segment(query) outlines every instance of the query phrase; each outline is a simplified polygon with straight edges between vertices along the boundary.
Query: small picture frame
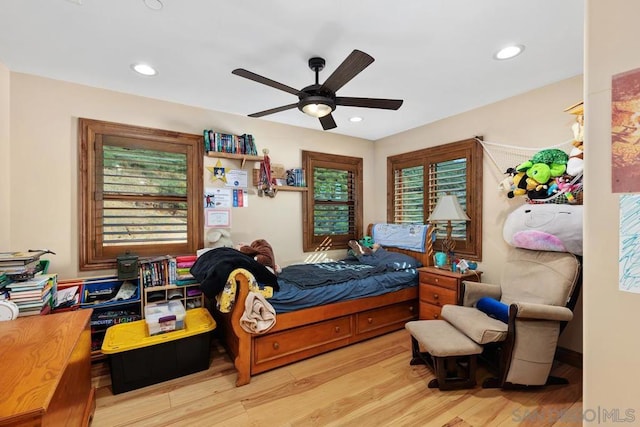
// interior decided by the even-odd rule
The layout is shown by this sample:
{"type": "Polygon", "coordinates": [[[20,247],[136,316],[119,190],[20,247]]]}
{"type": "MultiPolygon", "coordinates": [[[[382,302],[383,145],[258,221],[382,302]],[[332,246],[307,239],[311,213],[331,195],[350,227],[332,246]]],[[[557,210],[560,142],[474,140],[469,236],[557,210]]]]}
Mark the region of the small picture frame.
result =
{"type": "Polygon", "coordinates": [[[231,228],[231,209],[205,209],[205,227],[222,228],[231,228]]]}

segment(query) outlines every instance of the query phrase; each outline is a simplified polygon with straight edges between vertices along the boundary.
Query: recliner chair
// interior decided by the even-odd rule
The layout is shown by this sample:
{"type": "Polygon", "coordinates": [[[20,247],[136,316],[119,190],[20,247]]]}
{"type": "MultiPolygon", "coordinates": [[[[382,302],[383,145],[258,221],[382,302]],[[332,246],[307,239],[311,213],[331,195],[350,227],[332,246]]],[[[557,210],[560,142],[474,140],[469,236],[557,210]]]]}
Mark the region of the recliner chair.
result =
{"type": "Polygon", "coordinates": [[[493,387],[512,388],[518,386],[536,386],[555,383],[567,383],[563,378],[549,377],[560,332],[572,318],[582,281],[581,257],[568,253],[511,248],[499,285],[465,281],[461,290],[461,305],[445,305],[442,309],[441,317],[465,335],[483,347],[482,360],[490,362],[496,376],[483,381],[483,387],[493,387]],[[478,303],[482,297],[490,297],[507,306],[509,322],[505,323],[492,316],[492,309],[506,309],[497,302],[484,312],[478,309],[478,303]]]}

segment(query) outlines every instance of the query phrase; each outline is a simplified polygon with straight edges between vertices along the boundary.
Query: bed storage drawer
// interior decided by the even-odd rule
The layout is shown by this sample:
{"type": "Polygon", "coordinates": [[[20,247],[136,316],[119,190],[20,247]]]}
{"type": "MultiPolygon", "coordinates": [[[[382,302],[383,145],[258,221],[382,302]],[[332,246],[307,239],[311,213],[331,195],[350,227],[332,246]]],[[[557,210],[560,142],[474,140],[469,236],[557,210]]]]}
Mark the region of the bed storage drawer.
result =
{"type": "Polygon", "coordinates": [[[402,302],[385,307],[371,310],[356,314],[356,335],[366,334],[374,331],[378,333],[385,329],[389,331],[397,329],[400,323],[401,327],[404,323],[417,318],[418,310],[416,300],[402,302]]]}
{"type": "Polygon", "coordinates": [[[259,372],[270,369],[270,365],[282,365],[282,359],[290,358],[296,360],[314,355],[343,346],[349,342],[353,333],[350,315],[320,322],[311,325],[257,337],[253,341],[253,351],[252,372],[259,372]]]}

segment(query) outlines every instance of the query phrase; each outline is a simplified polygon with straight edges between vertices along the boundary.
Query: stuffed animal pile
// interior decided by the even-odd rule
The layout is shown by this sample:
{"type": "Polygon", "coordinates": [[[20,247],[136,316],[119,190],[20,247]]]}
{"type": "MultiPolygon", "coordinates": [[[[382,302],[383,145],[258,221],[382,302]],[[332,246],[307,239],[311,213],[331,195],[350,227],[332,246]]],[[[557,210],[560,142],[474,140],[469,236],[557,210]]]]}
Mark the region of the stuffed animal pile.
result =
{"type": "Polygon", "coordinates": [[[572,143],[573,147],[568,154],[561,150],[555,148],[542,150],[537,153],[529,160],[513,168],[509,168],[505,173],[509,176],[499,184],[499,189],[506,192],[508,198],[513,198],[517,196],[526,196],[530,203],[558,203],[581,204],[576,195],[579,191],[581,195],[583,168],[584,164],[583,103],[581,102],[564,110],[576,116],[576,121],[572,127],[574,139],[572,143]]]}
{"type": "Polygon", "coordinates": [[[578,203],[574,194],[582,188],[583,156],[583,147],[582,142],[574,141],[574,147],[569,154],[559,149],[545,149],[538,152],[529,160],[520,164],[514,168],[507,169],[508,178],[500,184],[500,188],[506,192],[509,199],[518,196],[526,196],[530,203],[537,203],[546,202],[562,196],[562,203],[578,203]]]}

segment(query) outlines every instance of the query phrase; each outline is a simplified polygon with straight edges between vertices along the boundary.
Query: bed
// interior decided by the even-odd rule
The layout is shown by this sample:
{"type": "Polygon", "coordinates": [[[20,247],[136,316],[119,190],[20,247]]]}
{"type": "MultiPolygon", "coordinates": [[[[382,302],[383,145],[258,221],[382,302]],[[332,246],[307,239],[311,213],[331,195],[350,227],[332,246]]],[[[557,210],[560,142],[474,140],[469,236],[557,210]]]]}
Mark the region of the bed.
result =
{"type": "MultiPolygon", "coordinates": [[[[393,278],[383,285],[384,291],[376,290],[372,296],[349,296],[347,300],[332,302],[321,301],[321,305],[303,308],[287,309],[286,302],[289,298],[290,284],[278,277],[280,288],[269,300],[277,311],[275,325],[264,334],[250,334],[239,325],[246,305],[244,303],[250,292],[250,280],[243,274],[231,274],[229,281],[235,282],[235,303],[229,313],[224,313],[214,307],[209,307],[218,323],[216,332],[220,333],[223,342],[237,369],[236,387],[250,383],[251,376],[364,340],[403,328],[405,323],[418,317],[418,283],[416,267],[409,266],[410,275],[398,268],[392,268],[387,274],[393,278]]],[[[422,251],[383,246],[383,251],[410,256],[423,266],[432,265],[431,232],[427,227],[421,237],[422,251]]],[[[371,224],[368,229],[368,234],[375,233],[371,224]]]]}

